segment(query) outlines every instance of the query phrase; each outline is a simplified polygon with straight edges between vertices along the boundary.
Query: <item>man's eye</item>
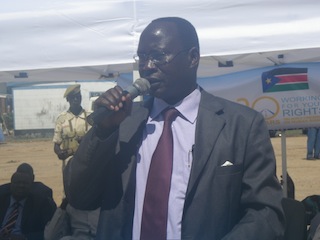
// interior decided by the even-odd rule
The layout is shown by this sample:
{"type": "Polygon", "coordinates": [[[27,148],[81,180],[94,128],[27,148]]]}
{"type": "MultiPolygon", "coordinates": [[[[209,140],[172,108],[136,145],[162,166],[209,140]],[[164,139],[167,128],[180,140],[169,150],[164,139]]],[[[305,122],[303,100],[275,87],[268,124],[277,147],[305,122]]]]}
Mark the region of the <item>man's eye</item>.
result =
{"type": "Polygon", "coordinates": [[[139,60],[144,61],[146,61],[148,59],[148,55],[146,54],[140,54],[138,55],[139,59],[139,60]]]}
{"type": "Polygon", "coordinates": [[[165,58],[165,54],[161,53],[154,53],[150,55],[152,59],[157,60],[163,60],[165,58]]]}

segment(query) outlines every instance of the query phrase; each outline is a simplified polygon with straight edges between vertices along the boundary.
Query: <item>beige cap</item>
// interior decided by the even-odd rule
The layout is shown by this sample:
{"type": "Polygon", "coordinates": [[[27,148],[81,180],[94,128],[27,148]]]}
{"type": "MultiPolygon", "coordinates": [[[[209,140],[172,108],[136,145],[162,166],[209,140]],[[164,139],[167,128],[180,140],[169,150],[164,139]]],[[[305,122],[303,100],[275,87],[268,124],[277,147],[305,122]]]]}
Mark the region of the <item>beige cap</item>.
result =
{"type": "Polygon", "coordinates": [[[80,86],[82,85],[78,84],[74,84],[74,85],[69,86],[66,90],[64,94],[64,98],[65,98],[69,95],[71,94],[75,94],[80,92],[80,86]]]}

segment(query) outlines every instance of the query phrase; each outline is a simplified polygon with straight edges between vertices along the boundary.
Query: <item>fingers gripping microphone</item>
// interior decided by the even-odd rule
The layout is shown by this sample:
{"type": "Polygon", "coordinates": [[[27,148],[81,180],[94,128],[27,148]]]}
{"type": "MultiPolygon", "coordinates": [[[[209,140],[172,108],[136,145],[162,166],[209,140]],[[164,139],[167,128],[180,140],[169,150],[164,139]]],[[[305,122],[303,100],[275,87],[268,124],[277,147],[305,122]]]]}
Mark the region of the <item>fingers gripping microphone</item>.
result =
{"type": "Polygon", "coordinates": [[[144,95],[148,93],[150,89],[150,84],[148,80],[143,78],[139,78],[137,79],[136,79],[132,86],[129,86],[125,91],[124,89],[124,94],[130,93],[131,99],[133,99],[140,95],[144,95]]]}
{"type": "MultiPolygon", "coordinates": [[[[150,89],[150,85],[149,81],[143,78],[139,78],[134,81],[133,85],[128,87],[123,93],[125,95],[130,93],[131,99],[133,99],[140,95],[144,95],[148,93],[150,89]]],[[[101,122],[104,117],[109,116],[115,111],[108,109],[104,107],[99,107],[99,108],[95,110],[92,114],[90,114],[87,118],[88,123],[92,125],[95,123],[97,123],[101,122]]]]}

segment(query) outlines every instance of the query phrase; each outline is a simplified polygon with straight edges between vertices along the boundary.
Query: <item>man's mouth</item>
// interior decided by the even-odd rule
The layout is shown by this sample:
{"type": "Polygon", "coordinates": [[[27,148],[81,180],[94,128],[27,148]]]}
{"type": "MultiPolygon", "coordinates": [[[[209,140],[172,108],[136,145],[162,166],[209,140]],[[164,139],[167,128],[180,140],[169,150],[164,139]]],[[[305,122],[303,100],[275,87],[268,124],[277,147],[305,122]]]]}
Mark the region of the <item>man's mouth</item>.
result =
{"type": "Polygon", "coordinates": [[[155,81],[157,82],[152,82],[150,85],[150,90],[153,91],[157,91],[161,86],[161,82],[159,81],[155,81]]]}
{"type": "Polygon", "coordinates": [[[148,80],[150,83],[151,87],[154,86],[155,86],[161,83],[162,81],[159,79],[151,78],[153,79],[148,79],[148,80]]]}

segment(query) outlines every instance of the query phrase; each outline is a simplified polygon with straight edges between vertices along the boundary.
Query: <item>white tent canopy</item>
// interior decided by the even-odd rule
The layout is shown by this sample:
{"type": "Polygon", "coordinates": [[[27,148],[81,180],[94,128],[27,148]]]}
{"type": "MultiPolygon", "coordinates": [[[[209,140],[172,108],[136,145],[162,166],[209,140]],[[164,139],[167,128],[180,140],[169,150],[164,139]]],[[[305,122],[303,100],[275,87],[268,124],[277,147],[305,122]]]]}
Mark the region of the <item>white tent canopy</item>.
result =
{"type": "MultiPolygon", "coordinates": [[[[140,33],[153,18],[169,16],[178,16],[188,19],[196,28],[199,36],[202,56],[199,71],[199,76],[215,76],[254,68],[278,65],[285,63],[320,62],[320,0],[314,0],[174,0],[39,0],[12,0],[2,2],[0,10],[0,83],[17,82],[46,82],[57,81],[92,80],[117,76],[122,73],[130,73],[133,69],[133,55],[136,51],[140,33]]],[[[286,177],[285,140],[283,136],[283,161],[284,191],[286,194],[286,177]]]]}
{"type": "Polygon", "coordinates": [[[84,0],[32,0],[28,1],[18,0],[4,1],[0,10],[0,50],[1,54],[0,75],[0,82],[57,81],[91,79],[97,79],[114,74],[132,72],[133,55],[136,51],[140,33],[151,20],[158,17],[171,16],[179,16],[187,19],[194,24],[199,34],[202,58],[198,76],[212,76],[254,68],[292,62],[311,62],[320,61],[320,0],[244,0],[240,2],[236,0],[202,0],[198,1],[190,0],[178,1],[158,0],[98,0],[94,1],[84,0]],[[226,67],[219,67],[218,62],[232,66],[226,67]]]}

